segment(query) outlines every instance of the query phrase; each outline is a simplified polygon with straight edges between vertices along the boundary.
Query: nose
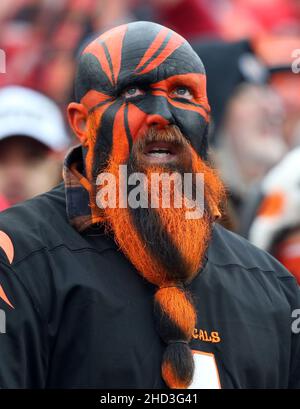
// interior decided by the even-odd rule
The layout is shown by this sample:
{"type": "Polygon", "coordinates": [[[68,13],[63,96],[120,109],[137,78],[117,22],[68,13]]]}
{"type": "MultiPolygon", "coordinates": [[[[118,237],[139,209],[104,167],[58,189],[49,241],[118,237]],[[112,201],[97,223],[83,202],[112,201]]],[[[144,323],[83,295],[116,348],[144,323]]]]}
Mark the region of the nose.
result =
{"type": "Polygon", "coordinates": [[[161,129],[169,125],[170,125],[170,121],[164,117],[158,114],[150,114],[152,115],[148,115],[146,120],[147,124],[149,127],[154,126],[158,128],[159,129],[161,129]]]}

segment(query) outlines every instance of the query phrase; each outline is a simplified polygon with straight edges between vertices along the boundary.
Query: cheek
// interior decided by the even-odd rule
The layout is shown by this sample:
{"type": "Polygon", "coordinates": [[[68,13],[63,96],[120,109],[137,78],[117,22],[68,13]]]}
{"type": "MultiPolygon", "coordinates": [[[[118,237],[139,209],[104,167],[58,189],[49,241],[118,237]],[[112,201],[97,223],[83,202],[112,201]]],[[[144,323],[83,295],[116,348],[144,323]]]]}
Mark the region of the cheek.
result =
{"type": "MultiPolygon", "coordinates": [[[[87,148],[85,159],[86,174],[89,180],[92,180],[93,176],[93,171],[95,155],[95,151],[98,137],[98,132],[102,125],[103,119],[104,114],[107,113],[108,108],[112,105],[112,101],[108,104],[107,104],[100,109],[90,114],[88,121],[88,135],[86,148],[87,148]]],[[[112,115],[111,116],[110,120],[112,124],[114,119],[112,115]]]]}
{"type": "Polygon", "coordinates": [[[129,155],[130,145],[130,140],[128,137],[126,130],[127,125],[126,124],[126,108],[123,104],[117,113],[113,124],[112,139],[112,158],[119,163],[125,163],[129,155]]]}
{"type": "MultiPolygon", "coordinates": [[[[107,113],[108,109],[112,104],[112,102],[108,104],[107,104],[101,108],[98,109],[89,115],[88,122],[88,139],[87,143],[89,148],[93,148],[96,142],[98,134],[98,131],[102,124],[104,115],[105,113],[107,117],[107,113]]],[[[114,117],[112,115],[109,121],[113,122],[114,121],[114,117]]]]}
{"type": "Polygon", "coordinates": [[[208,123],[203,116],[196,112],[187,110],[178,109],[173,106],[172,111],[176,124],[184,135],[189,141],[198,154],[203,155],[206,149],[207,139],[207,135],[208,123]]]}

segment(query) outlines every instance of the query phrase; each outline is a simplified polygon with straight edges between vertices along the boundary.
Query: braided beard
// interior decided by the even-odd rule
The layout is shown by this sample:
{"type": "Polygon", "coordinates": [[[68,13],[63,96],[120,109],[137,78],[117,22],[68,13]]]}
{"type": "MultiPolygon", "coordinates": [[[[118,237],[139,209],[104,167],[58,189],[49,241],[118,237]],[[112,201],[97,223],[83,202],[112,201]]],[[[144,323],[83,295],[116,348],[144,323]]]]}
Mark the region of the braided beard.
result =
{"type": "MultiPolygon", "coordinates": [[[[195,277],[201,268],[205,252],[210,238],[215,211],[220,205],[224,197],[224,192],[222,184],[213,170],[201,160],[187,141],[176,127],[170,127],[166,130],[158,131],[152,130],[134,145],[128,163],[128,176],[134,172],[141,172],[145,174],[149,182],[154,172],[161,173],[178,171],[181,175],[189,172],[193,174],[204,173],[205,189],[205,204],[203,217],[195,219],[186,219],[186,212],[190,210],[184,201],[182,208],[176,208],[172,205],[168,208],[150,208],[120,208],[117,203],[116,208],[105,208],[105,225],[112,231],[119,246],[126,256],[145,279],[158,287],[154,302],[154,312],[156,319],[158,333],[167,345],[162,361],[162,376],[167,385],[171,388],[187,388],[193,379],[194,364],[192,354],[188,344],[191,339],[196,323],[197,316],[193,301],[184,286],[195,277]],[[178,161],[172,165],[152,166],[145,165],[141,152],[147,143],[156,140],[182,144],[181,152],[178,156],[178,161]]],[[[119,163],[111,158],[106,171],[114,175],[119,189],[119,163]]],[[[150,195],[150,182],[145,188],[150,195]]],[[[169,196],[174,197],[175,187],[169,196]]]]}

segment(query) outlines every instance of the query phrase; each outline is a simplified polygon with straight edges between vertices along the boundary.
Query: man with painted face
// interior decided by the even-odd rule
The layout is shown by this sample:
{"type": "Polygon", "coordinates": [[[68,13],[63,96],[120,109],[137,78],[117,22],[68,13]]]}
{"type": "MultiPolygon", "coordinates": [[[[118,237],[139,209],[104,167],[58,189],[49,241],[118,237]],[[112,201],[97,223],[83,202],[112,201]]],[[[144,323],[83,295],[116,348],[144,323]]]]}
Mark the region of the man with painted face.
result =
{"type": "MultiPolygon", "coordinates": [[[[300,387],[300,335],[295,313],[300,307],[299,291],[294,278],[273,258],[215,223],[222,210],[224,190],[218,177],[207,161],[207,134],[209,115],[204,66],[185,39],[166,28],[149,22],[136,22],[107,31],[87,46],[80,57],[75,82],[76,101],[68,106],[69,121],[80,142],[65,158],[64,183],[50,192],[3,212],[0,217],[0,307],[6,315],[6,332],[0,335],[0,388],[38,388],[275,388],[300,387]],[[151,176],[171,173],[192,175],[193,191],[197,190],[197,174],[204,175],[204,209],[202,217],[186,218],[193,199],[186,193],[182,206],[163,206],[160,194],[154,206],[130,206],[130,197],[134,189],[128,180],[122,181],[119,170],[125,166],[129,176],[145,175],[139,191],[149,197],[151,176]],[[105,206],[106,195],[102,195],[104,175],[114,176],[114,184],[105,187],[109,197],[114,190],[126,195],[126,207],[118,195],[114,206],[105,206]]],[[[170,188],[170,197],[175,196],[175,189],[170,188]]]]}

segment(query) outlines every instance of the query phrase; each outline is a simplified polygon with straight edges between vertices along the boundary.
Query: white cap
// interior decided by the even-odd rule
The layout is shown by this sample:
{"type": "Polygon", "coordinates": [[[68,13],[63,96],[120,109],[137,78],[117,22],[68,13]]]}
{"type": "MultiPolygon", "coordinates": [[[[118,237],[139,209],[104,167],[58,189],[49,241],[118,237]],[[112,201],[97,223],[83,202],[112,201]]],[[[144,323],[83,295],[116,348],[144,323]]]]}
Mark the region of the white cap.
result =
{"type": "Polygon", "coordinates": [[[44,95],[31,89],[19,86],[7,86],[0,89],[0,140],[10,136],[20,135],[31,137],[47,146],[54,151],[59,151],[67,148],[70,144],[70,139],[67,134],[62,114],[59,108],[54,102],[44,95]]]}

